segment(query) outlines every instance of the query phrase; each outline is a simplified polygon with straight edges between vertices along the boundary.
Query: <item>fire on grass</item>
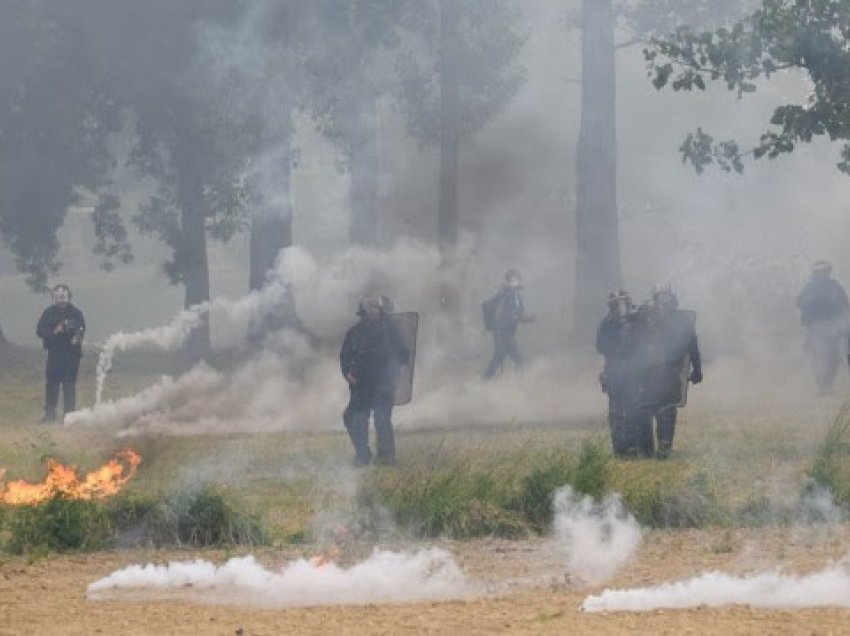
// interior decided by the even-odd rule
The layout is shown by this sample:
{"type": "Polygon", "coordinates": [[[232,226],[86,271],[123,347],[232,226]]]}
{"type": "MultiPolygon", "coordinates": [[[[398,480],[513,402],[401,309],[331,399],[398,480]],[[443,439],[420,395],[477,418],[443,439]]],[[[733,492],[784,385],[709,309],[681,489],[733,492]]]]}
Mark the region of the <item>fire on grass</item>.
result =
{"type": "MultiPolygon", "coordinates": [[[[132,450],[123,450],[102,466],[80,478],[75,467],[63,464],[52,458],[47,459],[47,474],[41,483],[32,483],[22,480],[7,482],[0,482],[0,503],[10,505],[35,505],[57,496],[73,499],[89,500],[109,497],[118,493],[123,486],[134,475],[142,457],[132,450]]],[[[0,481],[6,470],[0,469],[0,481]]]]}

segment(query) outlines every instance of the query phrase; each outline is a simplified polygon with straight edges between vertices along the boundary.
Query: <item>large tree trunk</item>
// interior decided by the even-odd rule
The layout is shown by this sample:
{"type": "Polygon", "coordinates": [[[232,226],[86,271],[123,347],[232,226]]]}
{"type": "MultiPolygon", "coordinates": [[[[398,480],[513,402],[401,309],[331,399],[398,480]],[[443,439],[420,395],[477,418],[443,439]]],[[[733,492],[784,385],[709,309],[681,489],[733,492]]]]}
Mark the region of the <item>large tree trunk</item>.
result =
{"type": "Polygon", "coordinates": [[[441,294],[443,307],[451,314],[458,313],[458,281],[453,279],[459,230],[458,186],[459,180],[459,149],[461,130],[461,111],[457,65],[458,44],[456,0],[440,0],[440,139],[439,203],[437,235],[444,268],[447,275],[441,294]]]}
{"type": "Polygon", "coordinates": [[[379,157],[377,115],[377,103],[374,97],[370,96],[361,100],[359,131],[358,139],[354,146],[350,160],[350,200],[351,214],[350,241],[352,245],[375,246],[379,244],[377,210],[379,157]]]}
{"type": "MultiPolygon", "coordinates": [[[[178,196],[181,213],[181,239],[177,252],[177,261],[180,266],[185,290],[184,306],[187,308],[208,301],[210,297],[210,282],[207,252],[205,214],[203,198],[203,183],[197,168],[197,164],[189,148],[178,149],[177,168],[179,184],[178,196]]],[[[210,353],[211,347],[208,314],[204,314],[200,325],[191,332],[187,342],[187,350],[193,360],[203,359],[210,353]]]]}
{"type": "Polygon", "coordinates": [[[622,282],[617,214],[616,79],[614,53],[614,21],[612,0],[584,0],[582,11],[582,91],[581,120],[577,154],[577,262],[573,336],[577,342],[589,342],[596,322],[604,311],[606,294],[620,287],[622,282]]]}
{"type": "Polygon", "coordinates": [[[280,146],[267,157],[261,180],[264,199],[252,218],[250,238],[250,261],[249,286],[251,290],[261,289],[267,281],[270,271],[274,269],[277,256],[282,249],[293,246],[292,224],[291,175],[292,164],[291,155],[291,132],[287,132],[286,136],[280,139],[280,146]]]}
{"type": "MultiPolygon", "coordinates": [[[[288,125],[277,136],[277,146],[269,151],[264,159],[260,177],[263,200],[252,218],[249,251],[249,286],[252,291],[260,290],[267,285],[274,270],[279,252],[293,245],[291,182],[292,164],[292,127],[288,125]]],[[[269,312],[257,323],[253,325],[247,339],[256,346],[261,346],[266,334],[288,327],[297,330],[315,345],[317,339],[303,324],[297,314],[293,297],[286,288],[283,295],[269,312]]]]}

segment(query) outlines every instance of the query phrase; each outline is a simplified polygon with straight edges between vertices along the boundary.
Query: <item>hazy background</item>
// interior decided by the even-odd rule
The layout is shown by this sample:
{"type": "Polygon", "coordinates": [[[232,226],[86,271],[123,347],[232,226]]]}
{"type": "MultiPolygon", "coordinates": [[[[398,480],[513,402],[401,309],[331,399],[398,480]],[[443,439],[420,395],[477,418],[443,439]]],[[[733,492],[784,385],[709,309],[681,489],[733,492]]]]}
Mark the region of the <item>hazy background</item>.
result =
{"type": "MultiPolygon", "coordinates": [[[[640,45],[617,50],[619,212],[624,280],[637,301],[645,299],[653,282],[672,281],[683,305],[699,313],[698,329],[707,362],[707,385],[724,386],[712,367],[720,361],[724,370],[753,378],[753,364],[766,386],[801,359],[802,336],[794,301],[814,259],[832,259],[838,280],[850,279],[850,258],[841,247],[847,232],[846,179],[835,168],[837,149],[817,142],[776,161],[757,161],[740,176],[711,171],[699,177],[680,160],[677,148],[686,134],[697,127],[727,132],[743,141],[756,139],[773,108],[785,97],[806,92],[805,79],[792,73],[759,86],[759,91],[741,101],[724,91],[710,90],[708,96],[656,91],[648,81],[640,45]]],[[[464,327],[470,368],[484,367],[491,343],[481,325],[479,303],[497,288],[506,267],[517,267],[525,274],[527,306],[539,316],[535,325],[521,328],[520,340],[528,356],[565,355],[571,327],[575,268],[575,154],[580,106],[580,35],[571,25],[578,3],[549,0],[529,0],[520,4],[529,37],[518,58],[528,77],[506,109],[461,146],[460,195],[464,327]]],[[[162,324],[182,308],[182,290],[169,285],[159,265],[167,251],[160,243],[133,234],[135,261],[109,274],[99,271],[89,249],[90,221],[86,209],[71,209],[60,232],[62,271],[51,283],[68,282],[87,318],[89,343],[98,343],[115,331],[162,324]]],[[[391,99],[379,101],[379,179],[377,212],[384,241],[407,237],[420,242],[409,248],[425,272],[411,269],[410,277],[433,278],[436,262],[422,256],[436,236],[438,153],[410,138],[391,99]]],[[[348,249],[348,175],[339,167],[338,154],[305,115],[295,118],[297,157],[292,177],[294,243],[322,262],[348,249]]],[[[11,341],[36,347],[35,322],[50,298],[28,292],[8,253],[0,250],[0,323],[11,341]]],[[[247,236],[241,233],[225,245],[209,242],[212,296],[241,297],[247,290],[247,236]]],[[[434,299],[423,296],[435,287],[420,280],[410,283],[423,294],[402,294],[401,310],[421,311],[426,334],[436,314],[434,299]]],[[[354,296],[337,305],[308,306],[306,318],[330,314],[338,334],[353,318],[354,296]]],[[[145,197],[145,185],[128,173],[118,178],[126,197],[121,213],[130,216],[134,197],[145,197]]],[[[605,299],[599,298],[599,316],[605,312],[605,299]]]]}

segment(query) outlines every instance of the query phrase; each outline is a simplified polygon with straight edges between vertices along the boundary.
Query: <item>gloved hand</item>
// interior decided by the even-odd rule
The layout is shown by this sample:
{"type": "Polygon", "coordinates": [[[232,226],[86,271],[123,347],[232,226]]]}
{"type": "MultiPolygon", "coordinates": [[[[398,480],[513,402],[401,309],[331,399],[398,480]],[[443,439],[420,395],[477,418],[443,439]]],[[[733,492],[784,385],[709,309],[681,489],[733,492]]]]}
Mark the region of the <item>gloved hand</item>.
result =
{"type": "Polygon", "coordinates": [[[690,375],[689,379],[692,384],[698,384],[702,382],[703,376],[701,368],[695,368],[690,375]]]}

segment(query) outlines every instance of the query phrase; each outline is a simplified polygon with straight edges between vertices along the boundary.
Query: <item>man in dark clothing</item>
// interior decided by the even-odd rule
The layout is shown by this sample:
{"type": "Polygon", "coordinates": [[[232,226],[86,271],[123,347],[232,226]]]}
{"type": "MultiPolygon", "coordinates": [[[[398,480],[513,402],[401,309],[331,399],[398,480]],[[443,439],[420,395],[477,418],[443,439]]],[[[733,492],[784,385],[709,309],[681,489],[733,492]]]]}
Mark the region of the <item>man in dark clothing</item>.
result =
{"type": "Polygon", "coordinates": [[[44,348],[47,352],[45,404],[42,422],[55,422],[60,387],[63,394],[63,415],[75,410],[75,388],[82,351],[82,344],[86,327],[83,313],[70,302],[71,294],[68,285],[60,284],[55,287],[52,293],[54,304],[46,309],[39,320],[36,331],[37,336],[42,340],[44,348]]]}
{"type": "Polygon", "coordinates": [[[371,461],[372,455],[369,445],[369,416],[373,413],[376,436],[377,462],[391,465],[395,460],[395,447],[391,416],[401,366],[409,363],[410,353],[394,323],[386,314],[392,311],[391,303],[385,296],[373,295],[362,300],[358,310],[360,321],[347,331],[340,354],[340,365],[342,373],[349,385],[350,400],[342,418],[355,450],[355,464],[361,466],[366,465],[371,461]]]}
{"type": "MultiPolygon", "coordinates": [[[[678,408],[684,404],[687,382],[697,384],[703,381],[701,359],[695,327],[695,315],[691,312],[678,309],[678,301],[670,285],[657,285],[653,290],[652,299],[640,310],[639,333],[638,374],[641,380],[639,391],[641,398],[636,417],[643,420],[637,425],[642,428],[648,426],[650,445],[657,438],[656,457],[666,460],[671,454],[678,408]],[[652,436],[653,418],[656,426],[652,436]]],[[[642,450],[649,454],[653,451],[650,446],[642,450]]]]}
{"type": "Polygon", "coordinates": [[[812,360],[817,384],[821,395],[828,395],[832,390],[838,368],[841,340],[848,332],[848,298],[843,286],[831,277],[832,266],[826,261],[818,261],[813,268],[811,277],[801,292],[797,300],[803,326],[807,328],[806,348],[812,360]]]}
{"type": "Polygon", "coordinates": [[[600,379],[601,388],[608,397],[608,422],[615,454],[620,455],[629,453],[624,444],[629,435],[624,430],[628,391],[634,383],[634,340],[637,314],[634,309],[631,298],[627,292],[620,290],[610,293],[608,301],[609,312],[599,323],[596,335],[596,349],[604,358],[604,367],[600,379]]]}
{"type": "Polygon", "coordinates": [[[517,369],[522,366],[523,360],[518,348],[516,337],[516,332],[520,322],[526,323],[533,321],[533,316],[526,313],[524,304],[521,294],[523,287],[520,273],[514,269],[509,269],[506,273],[500,290],[492,297],[482,304],[485,326],[489,330],[493,332],[494,342],[494,353],[483,377],[488,380],[492,378],[498,370],[502,368],[505,357],[510,357],[517,369]]]}

